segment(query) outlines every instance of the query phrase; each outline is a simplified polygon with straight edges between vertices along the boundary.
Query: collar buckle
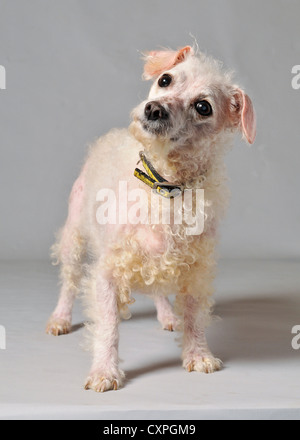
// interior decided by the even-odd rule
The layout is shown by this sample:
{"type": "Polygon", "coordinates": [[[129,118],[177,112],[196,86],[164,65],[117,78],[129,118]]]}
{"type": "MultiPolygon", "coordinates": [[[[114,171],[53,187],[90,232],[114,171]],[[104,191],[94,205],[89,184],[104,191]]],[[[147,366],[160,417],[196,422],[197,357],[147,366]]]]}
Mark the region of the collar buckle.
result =
{"type": "Polygon", "coordinates": [[[167,198],[175,198],[182,194],[183,190],[184,190],[183,185],[180,185],[168,182],[169,181],[160,182],[156,181],[158,182],[154,182],[153,187],[152,189],[157,193],[167,198]]]}

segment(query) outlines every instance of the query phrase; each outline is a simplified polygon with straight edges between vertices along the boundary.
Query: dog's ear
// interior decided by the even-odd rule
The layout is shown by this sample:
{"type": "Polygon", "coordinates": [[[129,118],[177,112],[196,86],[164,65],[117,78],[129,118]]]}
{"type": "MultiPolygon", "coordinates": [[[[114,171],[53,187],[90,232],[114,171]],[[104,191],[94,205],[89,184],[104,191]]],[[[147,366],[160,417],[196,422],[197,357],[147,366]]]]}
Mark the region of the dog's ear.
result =
{"type": "Polygon", "coordinates": [[[247,94],[242,90],[240,88],[236,88],[234,91],[233,97],[231,101],[231,110],[235,124],[238,126],[249,144],[253,144],[256,136],[256,117],[253,105],[251,100],[247,94]]]}
{"type": "Polygon", "coordinates": [[[147,80],[160,75],[164,71],[170,69],[176,65],[184,61],[188,55],[194,53],[192,47],[188,46],[182,48],[177,51],[168,50],[156,51],[152,51],[144,54],[145,65],[144,66],[144,73],[143,77],[147,80]]]}

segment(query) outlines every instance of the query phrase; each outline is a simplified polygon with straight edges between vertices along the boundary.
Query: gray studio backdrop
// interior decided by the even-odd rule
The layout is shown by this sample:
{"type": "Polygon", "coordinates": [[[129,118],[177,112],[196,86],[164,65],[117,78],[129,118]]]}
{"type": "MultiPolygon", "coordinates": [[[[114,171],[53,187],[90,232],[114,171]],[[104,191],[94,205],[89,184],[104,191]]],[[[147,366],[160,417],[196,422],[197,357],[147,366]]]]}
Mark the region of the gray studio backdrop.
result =
{"type": "Polygon", "coordinates": [[[128,126],[130,111],[146,94],[150,84],[141,81],[142,67],[139,51],[155,49],[161,46],[177,47],[194,43],[190,33],[197,39],[200,48],[222,60],[226,66],[235,68],[237,80],[252,97],[258,115],[258,136],[254,146],[248,147],[239,138],[227,159],[232,193],[231,206],[222,229],[221,256],[226,257],[300,257],[299,237],[300,209],[299,203],[300,175],[300,152],[299,129],[300,91],[292,88],[292,67],[300,64],[300,0],[154,0],[150,1],[132,0],[121,1],[83,0],[0,0],[0,64],[6,68],[6,90],[0,90],[0,195],[1,199],[0,238],[0,259],[47,259],[54,232],[65,220],[68,194],[81,166],[88,143],[111,128],[128,126]]]}

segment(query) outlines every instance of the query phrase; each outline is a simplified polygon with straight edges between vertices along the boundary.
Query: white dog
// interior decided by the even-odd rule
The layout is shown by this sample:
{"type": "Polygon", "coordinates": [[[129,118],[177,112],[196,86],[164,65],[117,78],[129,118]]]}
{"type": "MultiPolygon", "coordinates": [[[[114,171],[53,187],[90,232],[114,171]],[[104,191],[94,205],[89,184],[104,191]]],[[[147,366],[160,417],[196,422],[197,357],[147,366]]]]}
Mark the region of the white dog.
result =
{"type": "Polygon", "coordinates": [[[132,289],[151,295],[157,307],[158,319],[166,330],[180,329],[183,335],[183,365],[186,370],[210,373],[220,369],[222,362],[211,354],[205,338],[205,329],[210,313],[215,263],[214,251],[217,241],[217,228],[227,202],[228,194],[224,164],[224,154],[231,146],[235,132],[239,130],[250,144],[254,142],[256,130],[255,115],[250,98],[237,86],[233,84],[229,73],[224,73],[219,63],[187,46],[177,51],[159,51],[147,53],[145,59],[144,78],[154,80],[148,99],[140,104],[132,113],[133,121],[128,130],[114,130],[98,140],[90,149],[85,165],[71,192],[68,218],[53,249],[53,254],[61,265],[62,287],[58,304],[47,325],[47,332],[56,335],[67,333],[71,330],[72,305],[77,293],[83,288],[92,337],[93,363],[85,387],[100,392],[119,388],[124,383],[124,373],[119,369],[118,350],[118,327],[120,316],[126,317],[128,304],[133,302],[132,289]],[[185,209],[195,217],[204,208],[204,225],[200,232],[192,234],[187,227],[187,215],[181,222],[172,217],[185,209]],[[153,220],[153,215],[164,212],[162,200],[168,202],[169,221],[153,220]],[[174,313],[167,296],[176,293],[175,309],[174,313]],[[189,201],[187,195],[196,190],[198,195],[189,201]],[[204,189],[202,209],[198,210],[197,204],[203,194],[204,189]],[[146,172],[136,168],[139,158],[146,172]],[[87,255],[89,264],[83,264],[87,255]]]}

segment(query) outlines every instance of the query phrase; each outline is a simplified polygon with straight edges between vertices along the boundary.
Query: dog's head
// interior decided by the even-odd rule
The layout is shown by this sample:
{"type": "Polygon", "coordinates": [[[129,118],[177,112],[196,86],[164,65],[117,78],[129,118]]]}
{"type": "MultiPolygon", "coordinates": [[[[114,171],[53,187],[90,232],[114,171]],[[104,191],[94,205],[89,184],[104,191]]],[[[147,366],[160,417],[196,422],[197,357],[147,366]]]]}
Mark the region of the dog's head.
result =
{"type": "Polygon", "coordinates": [[[163,51],[149,52],[145,56],[144,78],[154,80],[148,98],[134,109],[132,113],[133,121],[133,131],[138,134],[138,138],[147,142],[157,140],[174,147],[181,145],[207,141],[224,132],[233,132],[239,129],[246,140],[252,144],[255,138],[256,132],[255,114],[251,100],[243,90],[232,84],[231,75],[223,72],[220,63],[202,54],[195,54],[192,47],[188,46],[176,51],[163,51]]]}

